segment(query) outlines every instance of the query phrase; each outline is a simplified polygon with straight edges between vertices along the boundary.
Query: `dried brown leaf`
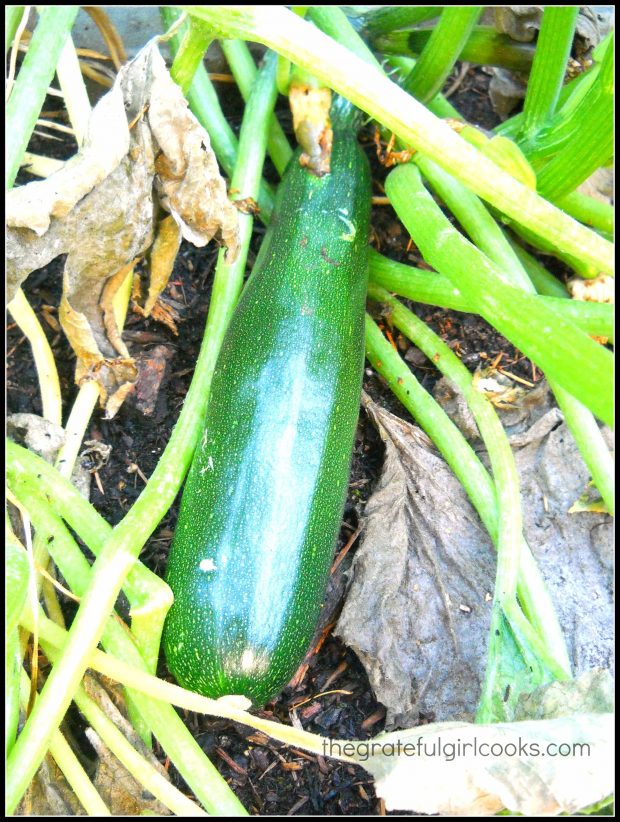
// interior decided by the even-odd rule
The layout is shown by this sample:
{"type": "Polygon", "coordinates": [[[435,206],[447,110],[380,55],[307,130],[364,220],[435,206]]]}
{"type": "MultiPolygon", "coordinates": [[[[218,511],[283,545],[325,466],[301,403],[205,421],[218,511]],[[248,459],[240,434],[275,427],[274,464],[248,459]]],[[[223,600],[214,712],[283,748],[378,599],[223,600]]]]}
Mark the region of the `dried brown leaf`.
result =
{"type": "MultiPolygon", "coordinates": [[[[476,709],[485,668],[490,608],[495,582],[496,559],[492,545],[462,487],[445,462],[422,439],[417,428],[366,402],[386,446],[383,471],[366,508],[362,541],[353,561],[350,588],[336,631],[361,659],[378,700],[387,707],[387,727],[412,725],[421,715],[436,720],[470,720],[476,709]]],[[[594,667],[609,668],[613,660],[612,589],[613,524],[611,517],[596,512],[577,516],[568,512],[590,477],[558,408],[549,408],[549,392],[536,389],[526,393],[518,405],[502,413],[520,477],[525,536],[549,588],[566,640],[575,674],[594,667]]],[[[468,436],[483,461],[488,459],[469,419],[464,421],[468,436]]],[[[454,420],[463,426],[462,414],[454,420]]],[[[443,402],[444,389],[437,396],[443,402]]]]}
{"type": "Polygon", "coordinates": [[[180,228],[173,217],[169,215],[159,222],[157,234],[151,250],[150,265],[149,292],[144,307],[144,316],[150,316],[159,296],[165,288],[171,275],[182,237],[180,228]]]}
{"type": "MultiPolygon", "coordinates": [[[[237,212],[227,196],[207,134],[189,111],[180,89],[172,82],[154,41],[150,43],[119,74],[113,88],[94,108],[87,141],[81,152],[47,180],[34,182],[10,192],[7,197],[7,273],[9,301],[30,271],[41,268],[61,254],[66,255],[59,319],[78,357],[76,382],[95,373],[108,416],[113,416],[136,374],[128,372],[129,355],[113,318],[111,305],[114,283],[106,293],[105,285],[112,278],[116,278],[152,245],[156,215],[161,207],[168,209],[185,237],[201,247],[217,235],[227,246],[230,259],[237,252],[237,212]]],[[[151,294],[156,295],[163,288],[161,272],[151,294]]]]}
{"type": "Polygon", "coordinates": [[[47,754],[15,812],[15,816],[34,817],[66,816],[85,815],[84,809],[78,800],[64,776],[51,756],[47,754]]]}
{"type": "Polygon", "coordinates": [[[504,810],[535,817],[574,813],[609,796],[614,788],[612,740],[613,718],[612,713],[581,713],[552,719],[483,725],[456,723],[431,724],[374,738],[379,753],[366,758],[370,743],[358,743],[359,763],[374,775],[377,795],[384,799],[388,810],[411,810],[417,813],[459,816],[489,816],[504,810]],[[396,750],[404,751],[406,745],[419,753],[395,755],[396,750]],[[558,745],[566,745],[570,755],[558,755],[558,745]],[[541,753],[532,755],[535,744],[541,753]]]}

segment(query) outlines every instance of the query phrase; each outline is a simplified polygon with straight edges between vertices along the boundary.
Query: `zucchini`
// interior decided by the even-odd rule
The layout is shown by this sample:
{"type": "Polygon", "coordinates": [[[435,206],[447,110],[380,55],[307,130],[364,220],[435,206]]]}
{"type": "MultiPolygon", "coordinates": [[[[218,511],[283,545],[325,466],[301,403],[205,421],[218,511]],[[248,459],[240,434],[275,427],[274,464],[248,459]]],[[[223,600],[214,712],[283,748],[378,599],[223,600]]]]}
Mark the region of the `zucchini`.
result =
{"type": "Polygon", "coordinates": [[[370,170],[349,118],[335,115],[330,174],[319,178],[299,164],[299,151],[292,157],[278,189],[274,212],[251,275],[232,318],[214,372],[203,436],[195,454],[182,497],[179,518],[168,561],[167,580],[175,596],[164,630],[164,648],[170,670],[182,686],[211,697],[242,693],[259,707],[282,690],[303,660],[318,622],[345,502],[354,435],[358,417],[364,354],[364,312],[367,282],[370,197],[370,170]]]}

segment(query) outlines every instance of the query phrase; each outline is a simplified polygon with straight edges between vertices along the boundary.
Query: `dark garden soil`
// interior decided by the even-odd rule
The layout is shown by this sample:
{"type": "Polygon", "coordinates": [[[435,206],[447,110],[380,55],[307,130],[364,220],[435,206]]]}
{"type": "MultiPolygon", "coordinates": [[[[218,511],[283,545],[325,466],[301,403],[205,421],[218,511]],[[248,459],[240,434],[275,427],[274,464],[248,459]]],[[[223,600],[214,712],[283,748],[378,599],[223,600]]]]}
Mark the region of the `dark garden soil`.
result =
{"type": "MultiPolygon", "coordinates": [[[[203,332],[217,249],[198,250],[184,241],[165,298],[179,313],[179,336],[154,321],[130,312],[123,336],[134,356],[147,352],[170,355],[152,413],[146,416],[130,398],[113,420],[106,421],[96,412],[86,438],[101,441],[112,446],[109,462],[98,472],[101,490],[92,484],[91,502],[111,525],[120,521],[137,498],[162,454],[190,383],[203,332]]],[[[364,770],[282,746],[247,728],[193,714],[184,717],[193,734],[251,813],[287,815],[380,815],[386,812],[374,793],[372,780],[364,770]]],[[[354,543],[338,567],[325,610],[318,651],[308,658],[303,675],[260,713],[285,723],[299,720],[305,729],[329,737],[366,739],[383,729],[384,709],[374,698],[363,670],[355,655],[328,632],[341,606],[346,582],[345,575],[356,549],[354,543]]],[[[471,371],[502,353],[512,373],[532,381],[531,364],[479,317],[415,304],[409,305],[449,344],[471,371]]],[[[59,369],[65,416],[77,392],[73,380],[75,358],[58,324],[57,311],[60,295],[62,260],[58,259],[45,269],[30,274],[24,289],[47,333],[59,369]]],[[[382,466],[382,447],[377,434],[362,412],[357,432],[348,498],[338,548],[340,552],[355,531],[382,466]]],[[[9,412],[41,413],[37,379],[29,347],[18,328],[10,322],[7,332],[7,399],[9,412]]],[[[482,70],[470,68],[450,100],[470,122],[489,128],[497,122],[487,95],[489,77],[482,70]]],[[[407,249],[409,239],[389,206],[376,205],[373,211],[373,242],[387,257],[417,264],[421,261],[415,249],[407,249]]],[[[141,554],[142,561],[158,574],[163,574],[178,511],[178,498],[141,554]]],[[[424,386],[432,389],[439,372],[398,335],[395,342],[424,386]]],[[[411,418],[378,376],[366,368],[364,389],[376,400],[404,418],[411,418]]],[[[71,144],[34,137],[29,150],[50,156],[66,157],[74,153],[71,144]]],[[[368,128],[361,136],[373,168],[376,195],[381,195],[385,171],[377,162],[372,132],[368,128]]],[[[231,85],[220,86],[233,126],[239,127],[241,107],[231,85]]],[[[258,221],[247,270],[251,267],[264,230],[258,221]]],[[[446,86],[450,87],[461,70],[459,66],[446,86]]],[[[283,123],[291,122],[282,103],[283,123]]],[[[169,676],[162,661],[160,675],[169,676]]],[[[66,606],[69,619],[73,608],[66,606]]]]}

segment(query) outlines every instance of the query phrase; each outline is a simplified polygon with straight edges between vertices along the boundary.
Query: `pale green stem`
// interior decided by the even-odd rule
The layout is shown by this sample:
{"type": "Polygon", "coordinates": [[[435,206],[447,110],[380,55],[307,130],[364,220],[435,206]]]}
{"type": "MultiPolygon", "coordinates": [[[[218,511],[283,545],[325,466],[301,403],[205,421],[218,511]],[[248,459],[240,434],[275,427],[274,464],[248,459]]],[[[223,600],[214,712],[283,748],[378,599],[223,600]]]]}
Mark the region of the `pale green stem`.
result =
{"type": "MultiPolygon", "coordinates": [[[[73,751],[60,731],[56,729],[49,744],[49,752],[58,766],[86,812],[90,816],[111,816],[111,812],[92,783],[73,751]]],[[[23,668],[21,672],[22,686],[21,691],[24,696],[22,706],[25,711],[27,700],[26,695],[30,693],[30,680],[23,668]]]]}
{"type": "Polygon", "coordinates": [[[528,138],[543,125],[554,113],[564,81],[567,62],[570,55],[579,8],[578,6],[549,6],[544,9],[542,21],[536,44],[536,49],[528,83],[524,106],[524,116],[523,135],[528,138]]]}
{"type": "Polygon", "coordinates": [[[293,13],[282,7],[234,6],[183,6],[189,13],[209,22],[221,36],[258,40],[310,72],[396,134],[401,140],[427,155],[472,190],[507,215],[555,245],[596,264],[603,271],[613,271],[613,249],[612,245],[553,206],[511,176],[457,135],[450,127],[375,68],[293,13]]]}
{"type": "Polygon", "coordinates": [[[31,135],[56,68],[57,63],[78,11],[79,6],[39,6],[39,18],[31,40],[28,51],[23,61],[5,110],[5,118],[7,133],[6,176],[6,189],[12,186],[31,135]]]}
{"type": "Polygon", "coordinates": [[[8,308],[15,321],[31,345],[40,388],[44,418],[58,425],[62,425],[62,404],[59,380],[54,357],[42,327],[34,311],[30,305],[21,288],[19,288],[13,300],[8,304],[8,308]]]}

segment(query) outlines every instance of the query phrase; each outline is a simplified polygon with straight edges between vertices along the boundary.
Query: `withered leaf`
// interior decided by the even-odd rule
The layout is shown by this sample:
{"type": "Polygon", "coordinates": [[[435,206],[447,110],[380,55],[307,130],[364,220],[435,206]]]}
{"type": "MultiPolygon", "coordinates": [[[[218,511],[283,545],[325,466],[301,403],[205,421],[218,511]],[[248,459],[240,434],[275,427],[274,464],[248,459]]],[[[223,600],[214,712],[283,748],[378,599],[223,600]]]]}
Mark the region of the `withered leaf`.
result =
{"type": "Polygon", "coordinates": [[[357,743],[358,762],[374,775],[376,794],[384,799],[388,810],[411,810],[417,813],[459,816],[490,816],[505,810],[533,817],[575,813],[610,796],[614,787],[612,744],[613,714],[584,712],[550,719],[482,725],[449,722],[432,724],[376,737],[369,743],[357,743]],[[376,742],[375,755],[368,756],[369,746],[376,742]],[[408,750],[416,753],[395,755],[396,750],[408,750]],[[557,754],[559,745],[565,746],[563,755],[557,754]]]}
{"type": "Polygon", "coordinates": [[[181,241],[181,229],[173,217],[169,215],[159,222],[157,234],[151,250],[150,261],[150,267],[149,292],[144,307],[144,316],[150,316],[159,296],[163,291],[170,278],[181,241]]]}
{"type": "MultiPolygon", "coordinates": [[[[180,89],[172,82],[154,40],[120,71],[113,88],[94,108],[88,136],[82,151],[46,180],[33,182],[9,192],[7,199],[7,273],[9,301],[30,271],[41,268],[60,255],[66,255],[59,320],[78,358],[76,381],[95,377],[109,416],[113,416],[137,375],[110,314],[109,301],[102,300],[105,283],[130,265],[152,245],[156,218],[161,207],[169,211],[185,237],[201,247],[217,236],[227,245],[229,259],[237,254],[237,211],[228,199],[207,134],[189,110],[180,89]]],[[[155,295],[164,288],[160,273],[155,295]]]]}
{"type": "MultiPolygon", "coordinates": [[[[335,632],[356,652],[365,667],[377,699],[387,707],[387,727],[412,725],[421,714],[437,721],[471,719],[477,707],[486,664],[487,635],[495,581],[496,559],[492,545],[461,485],[441,457],[428,446],[420,430],[371,403],[364,402],[386,445],[383,471],[366,508],[362,541],[353,561],[351,585],[335,632]]],[[[611,517],[601,513],[571,514],[569,510],[589,480],[589,474],[558,408],[548,408],[549,392],[532,391],[500,417],[510,422],[509,437],[520,478],[525,537],[547,583],[566,639],[574,673],[582,673],[593,667],[610,668],[613,659],[612,588],[613,525],[611,517]]],[[[468,423],[468,436],[483,461],[488,461],[485,450],[468,423]]]]}
{"type": "MultiPolygon", "coordinates": [[[[145,789],[110,751],[93,729],[87,728],[86,733],[98,756],[94,785],[114,815],[134,816],[149,813],[166,816],[171,814],[167,808],[145,789]]],[[[89,696],[97,703],[104,713],[124,735],[132,745],[165,779],[169,777],[155,756],[146,747],[134,729],[118,708],[122,701],[122,695],[114,688],[109,694],[104,686],[106,680],[88,673],[84,679],[84,686],[89,696]]]]}

